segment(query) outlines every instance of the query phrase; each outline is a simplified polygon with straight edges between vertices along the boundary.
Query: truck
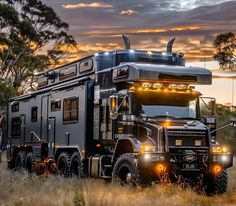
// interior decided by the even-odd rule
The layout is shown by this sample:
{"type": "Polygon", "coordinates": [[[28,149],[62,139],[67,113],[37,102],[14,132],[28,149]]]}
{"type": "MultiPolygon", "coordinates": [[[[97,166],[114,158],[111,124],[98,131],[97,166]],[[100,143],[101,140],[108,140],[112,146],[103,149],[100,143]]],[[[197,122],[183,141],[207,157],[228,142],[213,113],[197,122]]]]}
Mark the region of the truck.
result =
{"type": "MultiPolygon", "coordinates": [[[[24,169],[30,173],[35,171],[41,174],[47,171],[52,173],[56,172],[65,177],[84,177],[101,178],[124,185],[147,186],[167,180],[177,182],[181,179],[188,180],[195,185],[201,185],[205,194],[223,194],[227,189],[227,168],[232,167],[233,157],[216,139],[216,120],[214,114],[215,98],[202,98],[200,93],[195,89],[195,85],[210,85],[212,81],[212,72],[204,68],[194,67],[186,67],[183,53],[173,53],[169,44],[166,52],[139,50],[133,50],[128,46],[122,50],[100,52],[73,62],[39,74],[37,91],[13,98],[9,102],[7,112],[8,137],[7,154],[8,168],[16,170],[24,169]]],[[[235,120],[228,125],[235,126],[235,120]]]]}

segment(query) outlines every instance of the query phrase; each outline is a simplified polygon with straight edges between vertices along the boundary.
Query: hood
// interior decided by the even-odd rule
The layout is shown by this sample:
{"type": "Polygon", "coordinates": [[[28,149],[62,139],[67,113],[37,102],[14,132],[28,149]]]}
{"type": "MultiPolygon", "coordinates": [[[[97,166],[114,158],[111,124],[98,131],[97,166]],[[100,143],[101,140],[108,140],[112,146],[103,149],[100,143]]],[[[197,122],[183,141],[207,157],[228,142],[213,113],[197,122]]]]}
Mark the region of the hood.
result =
{"type": "Polygon", "coordinates": [[[168,129],[172,129],[177,128],[175,129],[185,128],[185,129],[189,128],[194,129],[199,129],[204,130],[208,127],[198,120],[191,120],[175,119],[157,118],[159,119],[151,118],[148,120],[149,124],[150,124],[158,126],[167,128],[168,129]]]}

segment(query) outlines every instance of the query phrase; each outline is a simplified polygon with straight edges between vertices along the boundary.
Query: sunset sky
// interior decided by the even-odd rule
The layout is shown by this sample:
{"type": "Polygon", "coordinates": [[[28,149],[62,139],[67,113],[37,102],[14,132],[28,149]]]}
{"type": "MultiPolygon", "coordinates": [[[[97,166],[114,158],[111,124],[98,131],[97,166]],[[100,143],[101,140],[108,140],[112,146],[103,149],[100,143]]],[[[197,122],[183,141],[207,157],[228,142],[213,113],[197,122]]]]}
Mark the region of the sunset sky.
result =
{"type": "MultiPolygon", "coordinates": [[[[43,0],[43,2],[52,7],[58,14],[62,20],[70,24],[70,31],[76,39],[78,44],[78,49],[73,51],[71,55],[72,59],[91,54],[98,51],[111,50],[123,48],[123,43],[120,35],[124,33],[130,38],[133,49],[162,50],[166,50],[166,43],[171,39],[176,37],[176,42],[174,46],[174,52],[183,52],[188,63],[214,69],[218,67],[217,63],[213,61],[212,57],[214,50],[212,43],[216,35],[220,33],[230,31],[236,33],[236,1],[218,0],[155,0],[99,0],[95,1],[89,0],[43,0]],[[205,60],[206,64],[198,63],[205,60]]],[[[214,80],[213,86],[208,90],[203,89],[203,93],[207,95],[214,93],[218,98],[220,103],[232,102],[232,92],[225,93],[224,89],[230,90],[232,86],[232,80],[223,81],[219,80],[214,80]]]]}

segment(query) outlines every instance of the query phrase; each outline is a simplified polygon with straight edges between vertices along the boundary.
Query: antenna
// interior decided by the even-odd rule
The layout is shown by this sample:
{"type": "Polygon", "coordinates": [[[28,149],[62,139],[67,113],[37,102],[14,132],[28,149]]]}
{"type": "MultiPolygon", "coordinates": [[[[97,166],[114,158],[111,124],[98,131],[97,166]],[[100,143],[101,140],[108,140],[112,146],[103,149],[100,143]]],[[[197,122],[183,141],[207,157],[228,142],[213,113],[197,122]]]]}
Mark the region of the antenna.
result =
{"type": "Polygon", "coordinates": [[[204,68],[206,68],[206,43],[207,39],[206,38],[206,33],[204,36],[204,68]]]}
{"type": "Polygon", "coordinates": [[[129,50],[130,48],[130,41],[128,37],[123,34],[122,35],[125,46],[125,49],[129,50]]]}
{"type": "Polygon", "coordinates": [[[174,38],[170,40],[167,44],[167,52],[172,53],[172,50],[173,44],[176,38],[174,38]]]}

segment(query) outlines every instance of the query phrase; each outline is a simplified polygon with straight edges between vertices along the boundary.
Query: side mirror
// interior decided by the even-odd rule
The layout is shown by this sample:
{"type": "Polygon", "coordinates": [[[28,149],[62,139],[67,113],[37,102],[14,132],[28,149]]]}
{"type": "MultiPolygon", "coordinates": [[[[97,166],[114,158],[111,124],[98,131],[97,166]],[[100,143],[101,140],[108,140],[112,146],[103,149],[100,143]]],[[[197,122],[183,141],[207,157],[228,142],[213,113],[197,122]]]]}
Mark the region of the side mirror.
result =
{"type": "Polygon", "coordinates": [[[128,104],[127,95],[113,94],[113,95],[109,97],[109,102],[110,114],[110,118],[114,120],[117,119],[118,115],[118,113],[127,113],[128,109],[128,104]]]}
{"type": "Polygon", "coordinates": [[[117,119],[118,113],[117,114],[118,106],[118,97],[117,95],[113,95],[109,97],[109,106],[110,114],[110,118],[113,120],[117,119]]]}
{"type": "Polygon", "coordinates": [[[213,117],[214,115],[215,108],[216,102],[217,101],[213,98],[209,97],[200,97],[200,112],[202,117],[213,117]]]}
{"type": "Polygon", "coordinates": [[[230,126],[235,127],[236,127],[236,118],[231,118],[230,121],[230,126]]]}

